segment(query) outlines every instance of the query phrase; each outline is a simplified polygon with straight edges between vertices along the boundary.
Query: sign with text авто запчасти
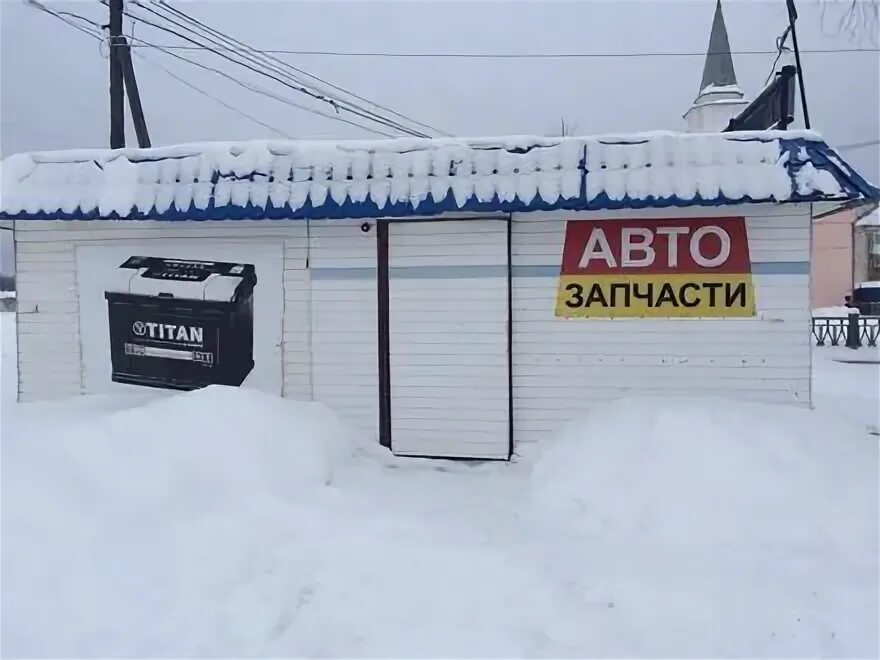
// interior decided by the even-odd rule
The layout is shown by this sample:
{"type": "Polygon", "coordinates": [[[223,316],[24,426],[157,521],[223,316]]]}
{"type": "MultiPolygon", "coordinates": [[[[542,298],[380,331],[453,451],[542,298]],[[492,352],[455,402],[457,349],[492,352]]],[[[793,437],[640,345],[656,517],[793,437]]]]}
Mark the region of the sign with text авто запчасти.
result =
{"type": "Polygon", "coordinates": [[[576,318],[667,317],[750,317],[755,315],[755,301],[745,223],[742,217],[696,219],[567,221],[566,231],[555,313],[557,317],[576,318]]]}

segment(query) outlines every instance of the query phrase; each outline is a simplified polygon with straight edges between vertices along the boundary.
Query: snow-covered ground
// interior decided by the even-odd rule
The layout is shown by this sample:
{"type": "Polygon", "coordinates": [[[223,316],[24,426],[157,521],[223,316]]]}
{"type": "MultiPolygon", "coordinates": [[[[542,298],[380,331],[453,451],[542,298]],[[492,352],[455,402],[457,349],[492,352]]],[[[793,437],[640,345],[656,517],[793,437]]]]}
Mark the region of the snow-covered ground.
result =
{"type": "Polygon", "coordinates": [[[316,656],[348,657],[821,656],[878,657],[878,438],[867,433],[880,408],[880,366],[834,362],[855,352],[828,348],[814,351],[816,411],[709,400],[631,400],[618,402],[571,424],[554,442],[527,450],[512,464],[394,459],[318,405],[284,401],[251,391],[218,388],[177,395],[156,391],[3,408],[2,469],[2,650],[5,656],[95,657],[316,656]]]}
{"type": "Polygon", "coordinates": [[[850,308],[843,306],[833,306],[831,307],[816,308],[812,310],[813,317],[834,317],[832,318],[842,317],[846,318],[851,313],[859,314],[859,310],[856,308],[850,308]]]}
{"type": "Polygon", "coordinates": [[[11,312],[0,312],[0,433],[2,433],[2,423],[5,418],[4,411],[15,402],[17,394],[17,346],[15,324],[15,314],[11,312]]]}

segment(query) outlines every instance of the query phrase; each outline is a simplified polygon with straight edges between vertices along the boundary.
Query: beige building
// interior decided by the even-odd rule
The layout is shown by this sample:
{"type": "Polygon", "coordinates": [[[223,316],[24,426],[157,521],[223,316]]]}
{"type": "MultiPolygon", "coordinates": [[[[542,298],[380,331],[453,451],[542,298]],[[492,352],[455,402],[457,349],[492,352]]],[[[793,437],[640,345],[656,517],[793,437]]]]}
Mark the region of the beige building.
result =
{"type": "Polygon", "coordinates": [[[814,220],[812,236],[812,279],[811,304],[813,308],[832,307],[842,305],[846,297],[862,282],[880,281],[880,211],[870,212],[871,206],[854,209],[846,209],[818,217],[814,220]]]}
{"type": "Polygon", "coordinates": [[[876,211],[859,219],[854,223],[853,238],[854,251],[853,272],[853,278],[856,285],[863,282],[875,282],[880,281],[880,211],[876,211]]]}
{"type": "Polygon", "coordinates": [[[844,305],[845,296],[851,293],[854,283],[854,224],[857,213],[853,210],[846,210],[814,220],[813,226],[812,243],[812,279],[811,304],[814,309],[844,305]]]}

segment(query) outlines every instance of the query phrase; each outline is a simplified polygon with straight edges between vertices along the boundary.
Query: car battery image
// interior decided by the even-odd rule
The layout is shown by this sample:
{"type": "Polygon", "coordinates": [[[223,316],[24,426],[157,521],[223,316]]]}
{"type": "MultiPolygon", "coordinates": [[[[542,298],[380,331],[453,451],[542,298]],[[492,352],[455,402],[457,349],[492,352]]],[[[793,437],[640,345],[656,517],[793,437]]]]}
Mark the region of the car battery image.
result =
{"type": "Polygon", "coordinates": [[[189,391],[213,384],[240,386],[253,368],[253,295],[257,280],[253,264],[215,262],[140,256],[131,256],[117,268],[104,293],[108,307],[112,376],[114,382],[189,391]]]}

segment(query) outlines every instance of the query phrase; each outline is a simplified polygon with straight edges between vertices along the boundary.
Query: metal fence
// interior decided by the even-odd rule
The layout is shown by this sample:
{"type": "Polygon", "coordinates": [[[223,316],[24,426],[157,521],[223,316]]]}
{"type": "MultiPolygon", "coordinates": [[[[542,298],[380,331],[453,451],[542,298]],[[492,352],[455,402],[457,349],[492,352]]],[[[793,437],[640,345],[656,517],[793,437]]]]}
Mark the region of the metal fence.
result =
{"type": "Polygon", "coordinates": [[[876,347],[880,341],[880,316],[851,315],[850,317],[812,317],[812,333],[817,346],[846,346],[850,348],[858,348],[862,346],[876,347]]]}

